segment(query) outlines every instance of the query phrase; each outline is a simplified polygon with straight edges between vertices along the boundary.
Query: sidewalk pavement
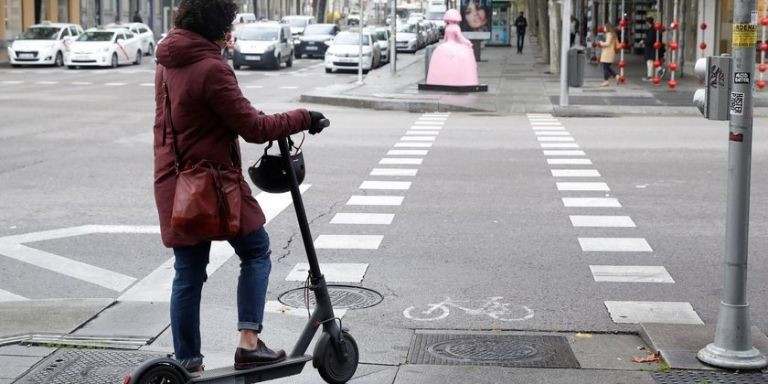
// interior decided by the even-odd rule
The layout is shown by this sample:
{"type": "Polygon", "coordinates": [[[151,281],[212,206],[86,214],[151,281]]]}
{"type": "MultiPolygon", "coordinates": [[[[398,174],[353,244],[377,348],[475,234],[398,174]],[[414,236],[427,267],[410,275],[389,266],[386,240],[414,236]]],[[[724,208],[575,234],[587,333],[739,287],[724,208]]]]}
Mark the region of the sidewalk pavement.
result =
{"type": "MultiPolygon", "coordinates": [[[[641,81],[645,73],[645,63],[641,55],[626,55],[626,84],[618,85],[613,81],[610,87],[601,87],[602,77],[602,66],[588,62],[585,69],[585,82],[583,87],[569,89],[570,107],[559,107],[560,76],[549,73],[549,66],[545,64],[531,42],[523,55],[516,54],[514,49],[509,47],[487,47],[482,50],[481,60],[478,64],[479,82],[490,86],[487,93],[454,94],[445,92],[419,91],[417,85],[424,80],[424,50],[414,54],[398,54],[397,73],[391,74],[389,64],[371,72],[365,78],[363,85],[351,84],[335,84],[303,94],[300,101],[306,102],[385,110],[400,110],[416,112],[441,111],[455,111],[497,113],[552,113],[562,116],[680,115],[701,116],[692,102],[693,93],[700,85],[692,73],[677,79],[678,85],[674,91],[667,86],[668,74],[660,85],[641,81]]],[[[755,100],[755,115],[768,116],[768,94],[759,91],[755,100]]],[[[614,63],[614,69],[618,72],[618,66],[614,63]]]]}

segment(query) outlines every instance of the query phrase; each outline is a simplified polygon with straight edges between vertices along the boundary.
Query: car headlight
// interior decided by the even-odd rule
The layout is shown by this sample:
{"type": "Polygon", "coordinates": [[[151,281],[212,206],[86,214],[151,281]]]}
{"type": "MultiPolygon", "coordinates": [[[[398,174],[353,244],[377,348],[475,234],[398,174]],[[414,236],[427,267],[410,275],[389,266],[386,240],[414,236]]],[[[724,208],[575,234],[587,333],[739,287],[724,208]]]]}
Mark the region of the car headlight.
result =
{"type": "Polygon", "coordinates": [[[366,51],[368,52],[365,52],[361,55],[365,57],[370,57],[372,56],[372,52],[370,51],[366,51]]]}
{"type": "Polygon", "coordinates": [[[101,50],[104,52],[108,52],[110,49],[110,47],[105,47],[101,50]]]}

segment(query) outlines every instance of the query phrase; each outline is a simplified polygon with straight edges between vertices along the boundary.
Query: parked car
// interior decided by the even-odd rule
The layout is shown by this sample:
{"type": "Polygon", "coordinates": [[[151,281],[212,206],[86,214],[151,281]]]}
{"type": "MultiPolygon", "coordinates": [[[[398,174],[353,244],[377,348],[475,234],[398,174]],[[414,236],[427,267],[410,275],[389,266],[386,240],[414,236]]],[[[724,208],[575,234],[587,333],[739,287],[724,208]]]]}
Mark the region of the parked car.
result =
{"type": "Polygon", "coordinates": [[[121,28],[116,29],[90,29],[79,36],[71,45],[71,52],[67,59],[66,64],[68,68],[72,69],[84,66],[98,66],[115,68],[122,64],[140,64],[142,59],[141,39],[131,31],[121,28]]]}
{"type": "Polygon", "coordinates": [[[324,57],[327,49],[332,42],[334,37],[339,33],[339,27],[335,24],[311,24],[305,28],[304,35],[300,37],[298,44],[294,44],[295,58],[300,58],[304,55],[311,57],[324,57]]]}
{"type": "Polygon", "coordinates": [[[380,55],[379,48],[373,42],[373,36],[368,33],[363,33],[362,58],[362,64],[359,59],[360,41],[360,33],[344,31],[339,33],[334,39],[333,43],[326,52],[325,57],[325,69],[326,73],[331,73],[336,70],[357,70],[361,63],[363,72],[366,73],[375,67],[380,59],[380,55]]]}
{"type": "Polygon", "coordinates": [[[267,22],[249,24],[238,30],[232,58],[234,68],[239,69],[243,66],[257,67],[262,66],[279,69],[281,64],[285,63],[287,67],[292,67],[294,55],[294,47],[291,41],[291,31],[288,25],[267,22]]]}
{"type": "Polygon", "coordinates": [[[416,23],[397,24],[396,43],[396,49],[399,53],[401,51],[410,52],[415,52],[422,47],[421,38],[419,31],[419,25],[416,23]]]}
{"type": "Polygon", "coordinates": [[[291,16],[286,16],[281,19],[280,23],[286,24],[290,25],[291,31],[294,41],[294,43],[298,43],[298,38],[304,34],[305,28],[310,25],[315,23],[315,19],[313,16],[293,15],[291,16]]]}
{"type": "Polygon", "coordinates": [[[241,24],[254,23],[258,20],[257,19],[254,13],[237,13],[232,23],[233,25],[236,24],[241,24]]]}
{"type": "Polygon", "coordinates": [[[114,23],[106,25],[106,29],[122,28],[127,29],[137,35],[140,41],[142,52],[146,55],[150,56],[154,55],[154,52],[156,45],[154,34],[146,24],[140,23],[114,23]]]}
{"type": "Polygon", "coordinates": [[[389,63],[390,59],[390,35],[388,27],[377,27],[370,30],[375,39],[375,44],[379,47],[381,59],[381,63],[389,63]]]}
{"type": "Polygon", "coordinates": [[[69,54],[71,42],[80,35],[83,31],[79,25],[66,23],[55,23],[46,22],[33,25],[23,32],[7,49],[10,62],[13,67],[18,67],[22,65],[46,65],[63,66],[66,58],[69,54]]]}
{"type": "Polygon", "coordinates": [[[433,8],[427,13],[426,18],[437,26],[440,36],[442,39],[446,25],[443,19],[445,14],[445,6],[439,8],[437,7],[433,8]]]}

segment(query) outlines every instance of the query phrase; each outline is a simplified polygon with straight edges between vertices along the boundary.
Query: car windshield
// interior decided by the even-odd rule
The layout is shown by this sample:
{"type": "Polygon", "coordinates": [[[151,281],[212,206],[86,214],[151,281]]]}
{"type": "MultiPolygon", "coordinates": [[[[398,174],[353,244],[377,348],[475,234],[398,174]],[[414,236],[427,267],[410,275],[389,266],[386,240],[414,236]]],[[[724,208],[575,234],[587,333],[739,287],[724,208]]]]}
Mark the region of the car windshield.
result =
{"type": "Polygon", "coordinates": [[[443,20],[443,19],[445,12],[428,12],[426,18],[429,20],[443,20]]]}
{"type": "Polygon", "coordinates": [[[111,41],[112,37],[114,36],[114,32],[98,31],[89,31],[80,35],[77,39],[77,41],[86,42],[106,42],[111,41]]]}
{"type": "Polygon", "coordinates": [[[304,18],[286,18],[288,19],[283,19],[283,23],[287,23],[292,27],[304,27],[308,24],[308,19],[304,18]]]}
{"type": "Polygon", "coordinates": [[[279,29],[275,28],[244,28],[239,31],[237,35],[240,40],[270,41],[274,41],[278,40],[279,29]]]}
{"type": "Polygon", "coordinates": [[[56,40],[60,28],[54,27],[34,27],[28,29],[21,34],[18,38],[18,40],[56,40]]]}
{"type": "Polygon", "coordinates": [[[417,25],[415,24],[402,24],[397,26],[397,30],[398,32],[415,33],[417,32],[417,25]]]}
{"type": "Polygon", "coordinates": [[[376,31],[375,35],[377,40],[387,40],[387,32],[385,31],[376,31]]]}
{"type": "Polygon", "coordinates": [[[333,34],[334,26],[332,25],[316,24],[312,24],[307,26],[304,32],[304,35],[329,35],[333,34]]]}
{"type": "MultiPolygon", "coordinates": [[[[334,44],[343,45],[360,45],[360,33],[343,33],[338,35],[334,40],[334,44]]],[[[369,35],[363,35],[363,45],[370,45],[369,35]]]]}

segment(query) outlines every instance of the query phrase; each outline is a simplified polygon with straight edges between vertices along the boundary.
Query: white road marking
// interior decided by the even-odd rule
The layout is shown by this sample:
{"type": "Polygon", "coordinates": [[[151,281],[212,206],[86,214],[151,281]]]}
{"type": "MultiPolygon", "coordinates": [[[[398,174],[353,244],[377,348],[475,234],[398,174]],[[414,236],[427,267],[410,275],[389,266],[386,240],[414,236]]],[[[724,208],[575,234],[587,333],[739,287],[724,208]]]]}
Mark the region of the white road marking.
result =
{"type": "Polygon", "coordinates": [[[395,148],[431,148],[433,143],[419,142],[399,142],[394,145],[395,148]]]}
{"type": "Polygon", "coordinates": [[[417,169],[393,168],[374,168],[370,173],[371,176],[416,176],[418,171],[417,169]]]}
{"type": "Polygon", "coordinates": [[[22,84],[25,82],[23,81],[2,81],[2,84],[7,85],[15,85],[22,84]]]}
{"type": "Polygon", "coordinates": [[[140,83],[139,86],[146,87],[153,87],[156,85],[153,83],[140,83]]]}
{"type": "Polygon", "coordinates": [[[538,142],[573,142],[576,140],[572,137],[537,137],[538,142]]]}
{"type": "Polygon", "coordinates": [[[558,119],[554,118],[529,118],[529,122],[558,122],[558,119]]]}
{"type": "Polygon", "coordinates": [[[618,208],[622,207],[618,199],[614,198],[562,198],[563,203],[565,207],[586,208],[618,208]]]}
{"type": "Polygon", "coordinates": [[[651,302],[629,301],[605,301],[605,305],[611,316],[612,320],[616,323],[636,324],[641,323],[687,324],[696,324],[703,325],[703,322],[688,302],[651,302]]]}
{"type": "MultiPolygon", "coordinates": [[[[330,283],[361,283],[368,268],[368,264],[362,263],[320,263],[320,268],[326,281],[330,283]]],[[[306,281],[309,273],[309,263],[297,263],[285,279],[287,281],[298,281],[302,282],[306,281]]]]}
{"type": "Polygon", "coordinates": [[[419,165],[423,163],[423,159],[417,158],[384,158],[380,160],[379,164],[384,165],[419,165]]]}
{"type": "Polygon", "coordinates": [[[40,85],[53,85],[58,84],[58,81],[38,81],[34,83],[40,85]]]}
{"type": "Polygon", "coordinates": [[[346,205],[363,206],[397,206],[401,205],[404,199],[404,196],[368,196],[354,195],[347,201],[346,205]]]}
{"type": "Polygon", "coordinates": [[[0,244],[21,244],[39,241],[52,240],[82,235],[101,233],[119,233],[142,234],[160,234],[159,226],[138,226],[116,225],[85,225],[80,226],[28,233],[24,234],[0,237],[0,244]]]}
{"type": "Polygon", "coordinates": [[[414,156],[424,156],[428,154],[428,150],[390,150],[387,152],[387,156],[397,156],[401,155],[414,156]]]}
{"type": "Polygon", "coordinates": [[[383,235],[320,235],[314,242],[315,247],[319,249],[360,249],[373,250],[378,249],[383,239],[383,235]]]}
{"type": "Polygon", "coordinates": [[[552,116],[551,114],[547,113],[527,113],[526,115],[530,118],[551,118],[552,116]]]}
{"type": "Polygon", "coordinates": [[[578,240],[583,252],[653,252],[652,248],[644,238],[611,238],[607,237],[593,238],[587,238],[579,237],[578,240]]]}
{"type": "Polygon", "coordinates": [[[394,218],[394,214],[368,213],[336,213],[330,222],[330,224],[343,224],[366,225],[387,225],[391,224],[394,218]]]}
{"type": "Polygon", "coordinates": [[[543,153],[546,156],[585,156],[585,152],[581,150],[544,150],[543,153]]]}
{"type": "Polygon", "coordinates": [[[280,89],[285,89],[290,90],[297,89],[300,87],[296,86],[281,86],[280,89]]]}
{"type": "Polygon", "coordinates": [[[431,130],[438,131],[442,129],[442,127],[436,126],[412,126],[408,129],[416,131],[417,130],[431,130]]]}
{"type": "Polygon", "coordinates": [[[245,87],[248,89],[261,89],[265,87],[262,85],[249,85],[245,87]]]}
{"type": "Polygon", "coordinates": [[[627,216],[588,215],[571,215],[570,219],[574,227],[592,227],[615,228],[634,228],[636,226],[631,217],[627,216]]]}
{"type": "MultiPolygon", "coordinates": [[[[172,283],[175,274],[172,257],[147,276],[122,294],[117,300],[122,301],[163,302],[169,302],[172,283]]],[[[272,194],[262,192],[255,197],[258,201],[268,223],[273,219],[283,210],[292,204],[290,193],[272,194]]],[[[209,277],[234,254],[234,250],[228,242],[213,242],[212,244],[207,272],[209,277]]],[[[311,184],[302,184],[299,189],[302,194],[311,187],[311,184]]]]}
{"type": "Polygon", "coordinates": [[[429,136],[404,136],[399,140],[404,141],[414,141],[431,142],[435,140],[435,137],[429,136]]]}
{"type": "Polygon", "coordinates": [[[411,187],[411,182],[403,181],[363,181],[358,189],[388,190],[407,190],[411,187]]]}
{"type": "Polygon", "coordinates": [[[567,130],[563,127],[561,126],[542,126],[538,127],[534,127],[534,132],[541,131],[563,131],[567,130]]]}
{"type": "Polygon", "coordinates": [[[556,159],[547,159],[547,163],[550,165],[591,165],[592,161],[589,159],[567,159],[560,158],[556,159]]]}
{"type": "Polygon", "coordinates": [[[28,300],[28,299],[22,296],[0,289],[0,303],[5,302],[20,301],[24,301],[28,300]]]}
{"type": "Polygon", "coordinates": [[[447,117],[437,117],[427,116],[423,116],[418,119],[420,121],[436,121],[445,122],[447,119],[447,117]]]}
{"type": "Polygon", "coordinates": [[[562,126],[563,125],[559,122],[546,122],[542,121],[540,122],[530,122],[531,126],[535,128],[536,127],[559,126],[558,127],[562,126]]]}
{"type": "Polygon", "coordinates": [[[90,82],[84,82],[77,81],[69,83],[72,85],[91,85],[94,83],[90,82]]]}
{"type": "Polygon", "coordinates": [[[433,125],[440,126],[444,125],[444,121],[432,121],[428,120],[424,121],[420,120],[418,120],[413,124],[416,125],[420,125],[424,126],[433,125]]]}
{"type": "Polygon", "coordinates": [[[80,280],[97,285],[101,286],[108,289],[119,292],[125,289],[135,282],[135,278],[88,264],[33,248],[20,244],[0,243],[0,254],[7,257],[80,280]]]}
{"type": "Polygon", "coordinates": [[[551,172],[554,177],[601,177],[600,173],[596,170],[592,169],[552,169],[551,172]]]}
{"type": "MultiPolygon", "coordinates": [[[[302,318],[307,319],[307,308],[297,308],[286,306],[276,300],[267,300],[265,307],[265,313],[274,314],[283,314],[302,318]]],[[[343,318],[347,310],[339,308],[334,308],[334,314],[336,317],[343,318]]],[[[309,308],[312,310],[312,307],[309,308]]]]}
{"type": "Polygon", "coordinates": [[[626,266],[604,265],[589,265],[590,269],[596,282],[616,282],[639,283],[675,283],[664,266],[626,266]]]}
{"type": "Polygon", "coordinates": [[[581,147],[578,144],[574,143],[540,143],[541,148],[577,148],[581,147]]]}
{"type": "Polygon", "coordinates": [[[432,135],[436,136],[441,132],[437,131],[416,130],[409,130],[404,134],[409,135],[432,135]]]}
{"type": "Polygon", "coordinates": [[[570,133],[567,131],[534,131],[534,133],[538,136],[570,136],[570,133]]]}
{"type": "Polygon", "coordinates": [[[127,85],[127,83],[115,82],[110,82],[108,83],[104,83],[105,86],[123,86],[127,85]]]}
{"type": "Polygon", "coordinates": [[[556,182],[557,189],[560,191],[610,191],[610,189],[606,183],[602,182],[556,182]]]}

